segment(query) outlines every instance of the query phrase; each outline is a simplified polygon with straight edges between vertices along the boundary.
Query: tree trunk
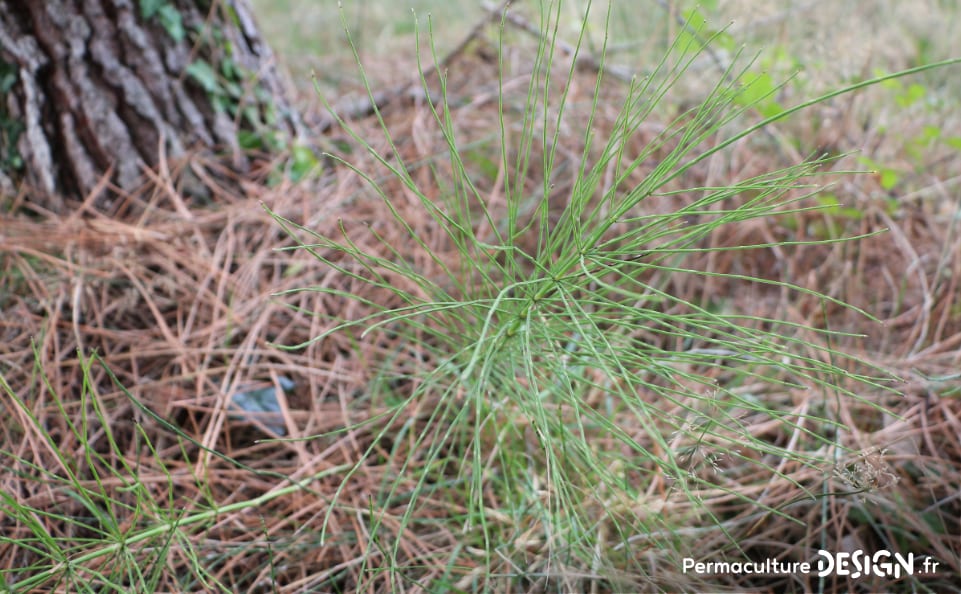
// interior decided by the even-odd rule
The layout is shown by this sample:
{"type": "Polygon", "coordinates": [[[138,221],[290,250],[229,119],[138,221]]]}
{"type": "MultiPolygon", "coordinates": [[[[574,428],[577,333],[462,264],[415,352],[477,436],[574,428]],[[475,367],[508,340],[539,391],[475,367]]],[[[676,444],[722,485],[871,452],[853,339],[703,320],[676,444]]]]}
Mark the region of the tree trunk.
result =
{"type": "Polygon", "coordinates": [[[105,175],[121,191],[134,188],[146,167],[157,166],[161,154],[173,159],[199,147],[229,155],[235,169],[247,166],[245,149],[282,150],[301,130],[298,116],[289,104],[287,88],[274,63],[270,50],[260,37],[247,0],[0,0],[0,192],[9,193],[22,183],[46,199],[47,208],[63,209],[59,196],[84,197],[102,186],[105,175]]]}

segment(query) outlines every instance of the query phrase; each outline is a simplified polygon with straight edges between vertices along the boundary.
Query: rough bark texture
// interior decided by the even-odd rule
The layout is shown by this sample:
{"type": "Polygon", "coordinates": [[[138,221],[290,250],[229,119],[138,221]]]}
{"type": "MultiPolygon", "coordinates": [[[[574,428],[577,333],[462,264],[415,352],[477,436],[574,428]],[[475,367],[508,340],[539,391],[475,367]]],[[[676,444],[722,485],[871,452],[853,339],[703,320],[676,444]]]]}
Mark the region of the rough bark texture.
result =
{"type": "Polygon", "coordinates": [[[227,152],[237,168],[246,165],[239,146],[261,137],[263,149],[277,148],[278,138],[289,139],[300,132],[299,120],[287,101],[286,85],[275,68],[270,49],[259,36],[247,0],[0,0],[0,191],[10,192],[22,182],[47,197],[49,207],[57,208],[56,196],[87,196],[110,170],[112,183],[126,190],[138,183],[144,166],[156,166],[161,151],[173,158],[200,146],[227,152]]]}

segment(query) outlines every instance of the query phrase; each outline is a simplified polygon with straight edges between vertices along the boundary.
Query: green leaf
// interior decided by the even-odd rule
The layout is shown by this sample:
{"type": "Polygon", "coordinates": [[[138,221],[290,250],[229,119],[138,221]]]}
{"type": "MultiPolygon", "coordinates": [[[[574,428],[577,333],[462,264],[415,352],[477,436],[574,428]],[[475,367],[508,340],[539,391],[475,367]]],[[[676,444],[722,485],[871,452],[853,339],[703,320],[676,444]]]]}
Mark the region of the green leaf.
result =
{"type": "Polygon", "coordinates": [[[164,4],[159,8],[158,17],[160,23],[169,35],[177,42],[181,41],[185,38],[186,32],[183,23],[181,14],[176,7],[171,4],[164,4]]]}
{"type": "Polygon", "coordinates": [[[900,99],[898,103],[906,107],[914,104],[923,99],[926,94],[926,88],[919,84],[913,83],[908,86],[905,92],[900,99]]]}
{"type": "Polygon", "coordinates": [[[216,73],[209,64],[203,61],[197,61],[190,64],[186,69],[186,73],[202,87],[208,94],[217,95],[222,94],[224,91],[220,84],[216,73]]]}
{"type": "Polygon", "coordinates": [[[689,26],[698,29],[707,21],[706,17],[701,13],[699,9],[696,7],[684,12],[682,16],[689,26]]]}
{"type": "Polygon", "coordinates": [[[764,117],[774,117],[785,110],[774,98],[778,86],[769,73],[762,73],[747,82],[735,99],[736,103],[745,106],[754,107],[764,117]]]}
{"type": "Polygon", "coordinates": [[[319,166],[319,162],[313,151],[308,147],[301,145],[295,145],[291,151],[291,159],[290,176],[292,181],[299,181],[305,177],[319,166]]]}
{"type": "Polygon", "coordinates": [[[248,151],[253,150],[262,150],[264,147],[264,143],[262,138],[258,133],[248,130],[240,130],[238,133],[238,143],[241,148],[248,151]]]}
{"type": "Polygon", "coordinates": [[[245,121],[252,127],[257,128],[261,123],[259,110],[257,106],[248,104],[243,107],[242,114],[245,121]]]}
{"type": "Polygon", "coordinates": [[[394,35],[410,35],[414,33],[416,29],[413,23],[405,20],[394,23],[393,30],[394,35]]]}
{"type": "Polygon", "coordinates": [[[232,58],[227,57],[222,60],[220,64],[220,69],[225,78],[229,80],[239,80],[241,77],[240,70],[232,58]]]}
{"type": "Polygon", "coordinates": [[[244,94],[243,89],[240,85],[235,82],[227,82],[224,86],[225,94],[230,97],[238,100],[242,98],[244,94]]]}
{"type": "Polygon", "coordinates": [[[900,174],[895,170],[889,167],[884,166],[876,161],[867,157],[860,157],[858,161],[873,169],[875,173],[879,175],[879,183],[884,190],[891,190],[896,186],[900,179],[900,174]]]}
{"type": "Polygon", "coordinates": [[[899,180],[899,174],[895,171],[889,168],[885,168],[880,171],[880,184],[883,189],[890,190],[896,186],[899,180]]]}
{"type": "Polygon", "coordinates": [[[230,113],[231,104],[223,95],[214,94],[209,96],[212,105],[217,113],[229,113],[231,116],[235,114],[230,113]]]}
{"type": "Polygon", "coordinates": [[[13,65],[0,61],[0,93],[7,93],[16,83],[19,79],[18,69],[13,65]]]}
{"type": "Polygon", "coordinates": [[[833,216],[841,219],[860,220],[864,214],[859,209],[845,206],[841,203],[839,198],[835,195],[831,193],[827,193],[819,196],[815,199],[822,208],[821,211],[833,216]]]}
{"type": "Polygon", "coordinates": [[[141,15],[143,19],[148,19],[154,16],[163,5],[165,4],[166,0],[140,0],[141,15]]]}

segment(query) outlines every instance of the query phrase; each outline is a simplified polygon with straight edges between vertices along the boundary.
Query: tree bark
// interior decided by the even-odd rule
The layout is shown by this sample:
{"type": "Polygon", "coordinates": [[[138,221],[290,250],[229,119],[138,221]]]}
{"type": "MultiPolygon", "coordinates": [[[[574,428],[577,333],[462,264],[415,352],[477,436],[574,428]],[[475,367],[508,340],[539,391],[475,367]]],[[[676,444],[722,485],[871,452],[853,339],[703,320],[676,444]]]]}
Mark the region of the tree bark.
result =
{"type": "Polygon", "coordinates": [[[301,132],[300,119],[289,103],[288,86],[277,70],[270,50],[259,35],[247,0],[0,0],[0,190],[9,193],[22,183],[47,198],[47,208],[63,209],[59,197],[85,197],[102,186],[105,175],[121,191],[136,187],[145,167],[156,167],[162,154],[173,159],[199,148],[227,154],[235,167],[242,170],[247,163],[243,149],[278,150],[301,132]]]}

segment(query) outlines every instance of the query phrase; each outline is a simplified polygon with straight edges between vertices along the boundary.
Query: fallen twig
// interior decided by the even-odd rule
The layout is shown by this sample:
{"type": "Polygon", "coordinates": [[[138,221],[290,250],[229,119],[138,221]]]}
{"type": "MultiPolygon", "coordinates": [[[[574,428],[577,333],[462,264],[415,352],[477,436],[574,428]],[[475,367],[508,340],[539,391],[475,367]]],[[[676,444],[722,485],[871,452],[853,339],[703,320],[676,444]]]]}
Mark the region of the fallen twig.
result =
{"type": "Polygon", "coordinates": [[[398,86],[390,90],[372,93],[361,99],[343,99],[333,106],[333,113],[324,114],[315,125],[318,131],[323,132],[328,130],[339,120],[363,118],[382,110],[394,101],[404,98],[423,99],[425,95],[422,86],[422,81],[437,74],[449,66],[483,30],[496,16],[504,12],[511,0],[502,0],[499,6],[484,4],[489,16],[479,20],[456,46],[441,59],[422,71],[415,74],[410,82],[398,86]]]}
{"type": "MultiPolygon", "coordinates": [[[[556,38],[551,41],[554,47],[573,59],[576,66],[597,72],[601,71],[624,83],[630,83],[635,75],[625,68],[603,64],[602,60],[578,47],[556,38]]],[[[542,31],[519,15],[504,10],[504,3],[499,6],[484,1],[481,6],[490,13],[492,19],[502,15],[505,21],[537,38],[542,38],[542,31]]]]}

